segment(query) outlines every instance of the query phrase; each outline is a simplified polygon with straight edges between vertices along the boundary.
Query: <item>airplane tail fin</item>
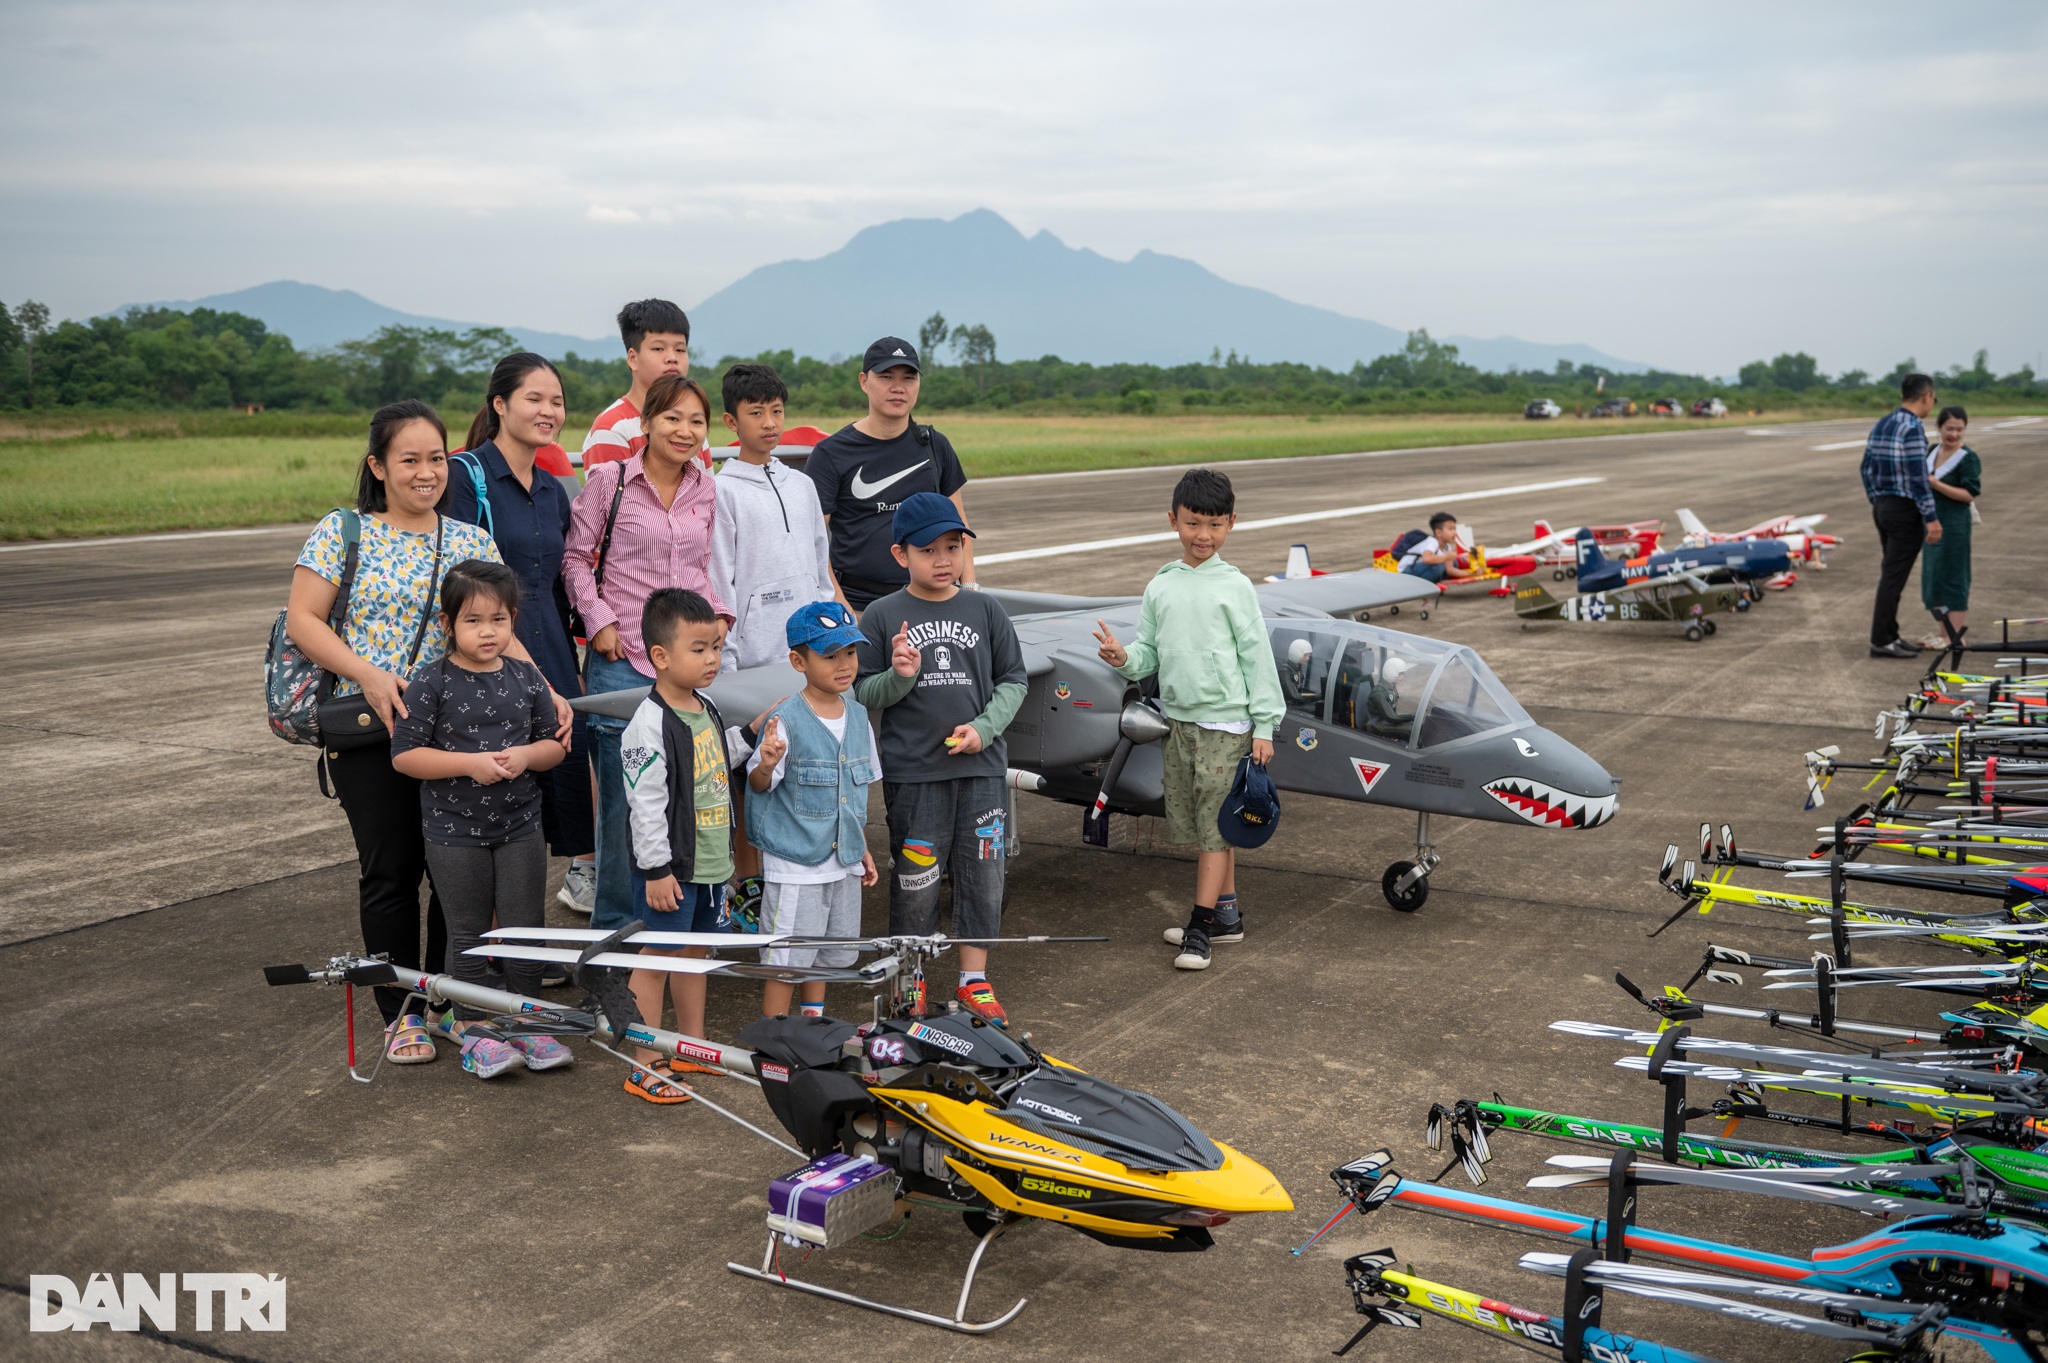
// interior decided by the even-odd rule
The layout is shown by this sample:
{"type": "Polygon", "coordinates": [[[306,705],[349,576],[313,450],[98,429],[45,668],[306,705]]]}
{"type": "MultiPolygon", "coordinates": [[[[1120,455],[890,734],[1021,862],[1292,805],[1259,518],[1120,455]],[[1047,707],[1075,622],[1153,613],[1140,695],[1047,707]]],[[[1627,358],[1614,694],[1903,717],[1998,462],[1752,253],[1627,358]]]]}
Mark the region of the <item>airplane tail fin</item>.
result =
{"type": "Polygon", "coordinates": [[[1459,547],[1468,552],[1473,548],[1476,542],[1476,532],[1470,522],[1460,521],[1455,536],[1455,540],[1459,547]]]}
{"type": "Polygon", "coordinates": [[[1591,531],[1581,528],[1577,540],[1577,571],[1582,576],[1588,576],[1605,566],[1607,561],[1591,531]]]}
{"type": "Polygon", "coordinates": [[[1524,577],[1514,591],[1514,608],[1518,616],[1531,619],[1559,618],[1562,613],[1562,604],[1531,577],[1524,577]]]}
{"type": "Polygon", "coordinates": [[[1698,538],[1703,543],[1707,541],[1711,533],[1690,508],[1679,508],[1676,514],[1685,535],[1698,538]]]}
{"type": "Polygon", "coordinates": [[[1534,523],[1534,538],[1539,540],[1548,537],[1555,532],[1549,520],[1539,518],[1534,523]]]}
{"type": "Polygon", "coordinates": [[[1290,546],[1287,562],[1282,577],[1289,580],[1312,576],[1309,548],[1306,544],[1297,543],[1290,546]]]}

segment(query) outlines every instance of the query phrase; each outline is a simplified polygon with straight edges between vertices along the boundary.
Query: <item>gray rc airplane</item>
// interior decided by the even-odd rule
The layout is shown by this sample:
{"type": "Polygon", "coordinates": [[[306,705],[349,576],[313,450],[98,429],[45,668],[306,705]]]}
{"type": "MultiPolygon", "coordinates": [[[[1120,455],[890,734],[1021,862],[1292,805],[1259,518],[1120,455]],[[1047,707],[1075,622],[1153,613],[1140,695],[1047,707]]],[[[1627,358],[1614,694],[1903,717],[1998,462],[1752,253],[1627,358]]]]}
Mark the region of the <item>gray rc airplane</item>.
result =
{"type": "MultiPolygon", "coordinates": [[[[1618,783],[1592,758],[1530,717],[1472,649],[1342,618],[1438,594],[1433,583],[1375,569],[1268,581],[1257,586],[1288,712],[1274,739],[1273,779],[1286,790],[1413,811],[1417,814],[1416,854],[1385,869],[1381,888],[1391,906],[1404,912],[1421,908],[1438,858],[1430,833],[1431,814],[1566,830],[1598,827],[1616,814],[1618,783]]],[[[1012,615],[1026,660],[1029,694],[1006,733],[1011,787],[1083,807],[1083,840],[1107,846],[1107,813],[1163,814],[1162,763],[1156,744],[1168,726],[1144,687],[1126,680],[1100,660],[1092,630],[1100,618],[1127,642],[1135,633],[1141,598],[1072,596],[986,589],[1012,615]]],[[[753,718],[796,688],[796,676],[784,663],[720,675],[709,692],[731,722],[753,718]]],[[[632,689],[572,701],[580,711],[626,718],[647,693],[632,689]]],[[[1007,822],[1010,855],[1017,852],[1015,817],[1007,822]]]]}

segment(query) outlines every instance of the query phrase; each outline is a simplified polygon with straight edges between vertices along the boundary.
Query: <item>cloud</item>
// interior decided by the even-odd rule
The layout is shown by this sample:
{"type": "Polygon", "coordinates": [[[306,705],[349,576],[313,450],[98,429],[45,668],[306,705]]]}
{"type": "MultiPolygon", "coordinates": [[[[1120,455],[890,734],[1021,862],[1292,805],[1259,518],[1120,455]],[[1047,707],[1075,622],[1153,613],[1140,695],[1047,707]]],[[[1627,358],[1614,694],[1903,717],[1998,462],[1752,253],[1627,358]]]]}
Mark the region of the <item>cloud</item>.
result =
{"type": "Polygon", "coordinates": [[[518,277],[520,321],[598,335],[621,298],[661,290],[692,303],[762,262],[829,251],[872,222],[982,208],[1120,258],[1145,248],[1194,258],[1232,279],[1400,327],[1588,342],[1610,352],[1718,372],[1779,349],[1809,349],[1829,368],[1882,369],[1905,354],[2016,365],[2042,345],[2048,286],[2035,228],[2048,204],[2039,148],[2048,138],[2048,10],[1999,1],[1939,14],[1906,4],[1734,3],[1693,11],[1586,4],[1301,4],[1256,12],[1218,2],[973,6],[899,0],[886,19],[827,0],[789,0],[766,10],[612,4],[408,5],[362,0],[339,25],[329,10],[188,1],[78,0],[10,15],[10,77],[0,91],[0,297],[41,296],[63,314],[315,275],[420,313],[494,317],[505,281],[518,277]]]}

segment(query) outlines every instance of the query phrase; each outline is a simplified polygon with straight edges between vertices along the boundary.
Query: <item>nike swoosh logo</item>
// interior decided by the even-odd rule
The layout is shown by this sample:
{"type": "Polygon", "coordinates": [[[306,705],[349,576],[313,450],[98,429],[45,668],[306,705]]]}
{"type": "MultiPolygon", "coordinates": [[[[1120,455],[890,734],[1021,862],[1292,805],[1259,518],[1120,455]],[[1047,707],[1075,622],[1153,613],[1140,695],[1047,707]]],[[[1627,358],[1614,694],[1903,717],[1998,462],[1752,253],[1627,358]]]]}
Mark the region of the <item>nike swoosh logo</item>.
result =
{"type": "Polygon", "coordinates": [[[906,477],[927,466],[928,461],[921,461],[883,479],[870,483],[864,480],[864,467],[855,474],[849,486],[852,495],[858,500],[864,500],[875,496],[906,477]]]}

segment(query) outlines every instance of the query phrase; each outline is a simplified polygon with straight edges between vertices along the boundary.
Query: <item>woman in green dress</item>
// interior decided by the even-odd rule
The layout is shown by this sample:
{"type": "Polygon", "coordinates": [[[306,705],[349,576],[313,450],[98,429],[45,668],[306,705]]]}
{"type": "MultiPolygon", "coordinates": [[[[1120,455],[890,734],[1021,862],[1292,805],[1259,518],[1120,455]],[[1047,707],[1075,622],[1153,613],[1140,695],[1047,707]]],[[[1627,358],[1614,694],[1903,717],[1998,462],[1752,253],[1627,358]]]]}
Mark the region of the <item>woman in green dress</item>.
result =
{"type": "Polygon", "coordinates": [[[1936,630],[1924,643],[1933,648],[1946,647],[1950,641],[1943,629],[1944,620],[1958,638],[1965,632],[1971,573],[1971,529],[1978,516],[1975,504],[1980,493],[1981,463],[1978,455],[1963,443],[1968,417],[1962,406],[1942,408],[1936,420],[1940,441],[1928,454],[1929,479],[1942,529],[1940,541],[1926,545],[1921,560],[1922,602],[1935,618],[1936,630]]]}

